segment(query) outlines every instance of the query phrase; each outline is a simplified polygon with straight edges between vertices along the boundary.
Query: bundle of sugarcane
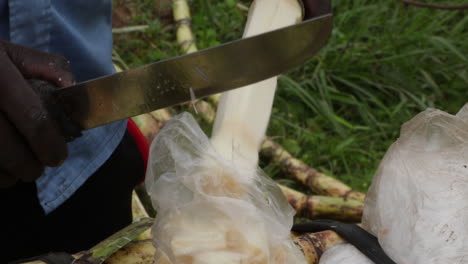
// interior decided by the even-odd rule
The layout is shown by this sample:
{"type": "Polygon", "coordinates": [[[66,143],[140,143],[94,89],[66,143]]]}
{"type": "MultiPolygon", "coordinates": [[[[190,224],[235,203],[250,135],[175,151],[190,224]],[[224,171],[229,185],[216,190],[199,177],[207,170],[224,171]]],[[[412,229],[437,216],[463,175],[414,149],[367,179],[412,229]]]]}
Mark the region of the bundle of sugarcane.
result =
{"type": "MultiPolygon", "coordinates": [[[[135,239],[138,235],[146,232],[154,219],[147,218],[136,222],[103,241],[88,251],[76,253],[72,255],[74,264],[87,264],[92,263],[96,264],[100,263],[111,264],[168,264],[168,260],[164,259],[158,262],[154,262],[155,256],[159,254],[158,250],[152,245],[152,241],[146,237],[139,237],[135,239]]],[[[322,232],[303,234],[299,235],[295,234],[291,235],[294,242],[304,254],[308,264],[318,264],[322,253],[333,246],[345,243],[334,231],[324,231],[322,232]]],[[[34,261],[27,261],[22,264],[46,264],[46,262],[39,260],[34,261]]]]}

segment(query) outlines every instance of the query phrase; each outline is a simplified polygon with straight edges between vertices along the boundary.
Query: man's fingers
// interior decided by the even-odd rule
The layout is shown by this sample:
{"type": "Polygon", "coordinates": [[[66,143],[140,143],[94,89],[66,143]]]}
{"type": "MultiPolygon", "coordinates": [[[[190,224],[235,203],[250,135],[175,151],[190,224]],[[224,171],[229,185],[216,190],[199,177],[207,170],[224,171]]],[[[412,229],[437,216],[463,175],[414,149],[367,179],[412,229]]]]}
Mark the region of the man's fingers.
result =
{"type": "Polygon", "coordinates": [[[55,84],[58,87],[64,87],[72,85],[74,83],[74,79],[70,71],[70,66],[68,61],[63,56],[51,54],[31,49],[13,44],[0,41],[11,61],[19,70],[25,78],[32,79],[40,79],[48,81],[55,84]]]}
{"type": "Polygon", "coordinates": [[[67,155],[66,143],[55,122],[46,110],[37,94],[33,90],[25,80],[22,75],[9,59],[5,51],[0,50],[0,60],[2,63],[2,69],[0,72],[0,83],[2,86],[0,90],[0,110],[9,122],[14,125],[19,133],[30,147],[35,156],[43,165],[50,166],[56,166],[62,163],[65,159],[67,155]]]}
{"type": "Polygon", "coordinates": [[[27,182],[33,181],[39,177],[42,173],[44,168],[36,158],[16,130],[8,120],[1,115],[0,116],[0,127],[2,128],[0,131],[0,155],[0,179],[0,185],[8,185],[16,182],[17,179],[27,182]]]}

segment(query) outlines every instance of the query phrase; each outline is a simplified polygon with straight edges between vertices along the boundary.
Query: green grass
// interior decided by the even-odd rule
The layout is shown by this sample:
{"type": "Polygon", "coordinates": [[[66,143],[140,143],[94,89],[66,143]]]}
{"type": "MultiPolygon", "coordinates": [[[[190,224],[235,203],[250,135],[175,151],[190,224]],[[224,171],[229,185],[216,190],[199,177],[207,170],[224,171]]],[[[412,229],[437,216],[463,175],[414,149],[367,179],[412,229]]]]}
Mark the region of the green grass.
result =
{"type": "MultiPolygon", "coordinates": [[[[462,11],[441,11],[406,6],[397,1],[369,0],[334,0],[333,4],[335,17],[333,33],[326,47],[312,60],[305,65],[286,74],[281,77],[268,134],[276,137],[281,144],[299,158],[316,168],[335,176],[359,190],[366,190],[379,163],[389,145],[397,139],[402,124],[427,107],[434,107],[453,113],[463,106],[468,95],[468,16],[462,11]]],[[[150,30],[145,33],[134,33],[117,37],[115,48],[129,65],[134,66],[179,54],[173,25],[158,22],[151,10],[153,1],[145,0],[132,5],[136,14],[132,24],[150,24],[150,30]]],[[[191,4],[195,34],[199,48],[204,48],[239,38],[246,18],[246,12],[237,8],[238,0],[191,0],[191,4]]],[[[275,165],[263,160],[262,164],[268,173],[277,179],[284,178],[275,165]]],[[[463,3],[459,0],[451,3],[463,3]]]]}

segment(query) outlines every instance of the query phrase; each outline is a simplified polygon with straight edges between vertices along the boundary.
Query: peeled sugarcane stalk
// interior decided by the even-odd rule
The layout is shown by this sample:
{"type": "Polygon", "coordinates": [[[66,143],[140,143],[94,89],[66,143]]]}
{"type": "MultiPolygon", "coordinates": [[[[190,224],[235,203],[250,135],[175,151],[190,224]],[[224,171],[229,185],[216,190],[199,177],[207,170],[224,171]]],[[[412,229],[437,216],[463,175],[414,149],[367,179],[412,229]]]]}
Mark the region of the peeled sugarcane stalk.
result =
{"type": "MultiPolygon", "coordinates": [[[[269,79],[238,89],[224,93],[221,96],[212,133],[212,142],[220,154],[227,158],[232,158],[233,149],[242,156],[244,161],[256,167],[258,159],[258,152],[263,141],[271,112],[277,81],[277,76],[269,79]]],[[[259,6],[263,5],[263,1],[257,1],[252,4],[249,14],[249,18],[255,15],[256,19],[248,19],[244,36],[247,37],[255,35],[299,22],[302,18],[302,4],[295,0],[285,0],[283,1],[271,1],[260,8],[264,10],[260,10],[259,6]]]]}
{"type": "Polygon", "coordinates": [[[363,202],[349,199],[347,200],[339,197],[321,196],[316,195],[310,196],[282,185],[278,185],[289,202],[300,216],[312,219],[330,219],[351,222],[360,222],[363,211],[363,202]]]}
{"type": "Polygon", "coordinates": [[[341,197],[345,199],[351,199],[364,202],[365,194],[351,189],[351,188],[343,183],[308,166],[301,161],[295,158],[288,152],[278,144],[270,140],[264,140],[261,153],[265,156],[271,158],[274,162],[279,163],[281,169],[292,178],[309,187],[313,191],[319,194],[328,195],[335,197],[341,197]]]}

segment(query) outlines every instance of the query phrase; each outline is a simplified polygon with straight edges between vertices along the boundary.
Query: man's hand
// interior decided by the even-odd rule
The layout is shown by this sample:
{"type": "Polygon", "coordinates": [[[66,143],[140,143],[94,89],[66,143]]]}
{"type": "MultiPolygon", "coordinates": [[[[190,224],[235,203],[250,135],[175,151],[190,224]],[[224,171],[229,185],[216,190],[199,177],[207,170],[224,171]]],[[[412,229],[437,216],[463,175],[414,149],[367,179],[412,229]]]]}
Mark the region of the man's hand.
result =
{"type": "Polygon", "coordinates": [[[56,123],[46,110],[39,97],[29,85],[27,79],[40,79],[48,81],[59,87],[70,86],[73,82],[73,78],[69,70],[69,64],[63,57],[30,49],[0,40],[0,188],[12,186],[19,180],[27,182],[33,181],[41,175],[45,166],[58,166],[66,159],[67,155],[66,143],[56,123]]]}

